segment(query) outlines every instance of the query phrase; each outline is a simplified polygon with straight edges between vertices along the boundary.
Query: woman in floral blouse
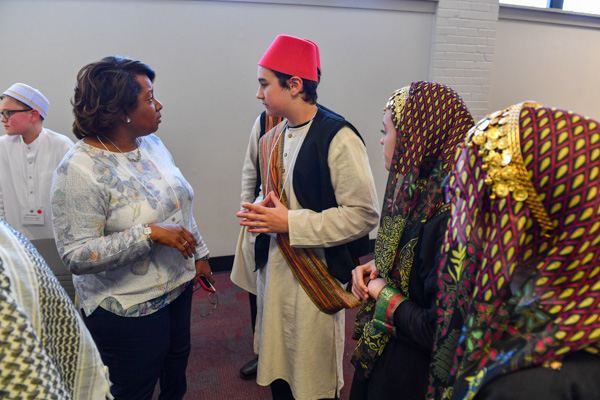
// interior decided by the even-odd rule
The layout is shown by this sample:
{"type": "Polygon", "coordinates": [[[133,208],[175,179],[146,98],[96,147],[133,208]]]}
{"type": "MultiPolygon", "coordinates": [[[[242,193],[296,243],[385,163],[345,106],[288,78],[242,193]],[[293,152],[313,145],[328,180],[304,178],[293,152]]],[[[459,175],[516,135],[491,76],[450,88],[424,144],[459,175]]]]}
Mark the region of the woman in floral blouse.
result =
{"type": "Polygon", "coordinates": [[[55,173],[52,191],[52,214],[57,246],[65,264],[73,273],[77,296],[77,306],[82,309],[84,320],[98,346],[104,362],[109,368],[113,395],[118,399],[150,399],[159,378],[161,387],[160,399],[181,399],[186,391],[185,371],[190,350],[190,319],[192,288],[201,275],[214,283],[208,262],[209,252],[200,235],[192,214],[193,190],[174,163],[172,157],[155,133],[161,120],[162,104],[154,97],[153,86],[155,72],[142,62],[120,57],[106,57],[100,61],[86,65],[79,73],[72,103],[75,117],[73,132],[80,140],[65,157],[55,173]]]}

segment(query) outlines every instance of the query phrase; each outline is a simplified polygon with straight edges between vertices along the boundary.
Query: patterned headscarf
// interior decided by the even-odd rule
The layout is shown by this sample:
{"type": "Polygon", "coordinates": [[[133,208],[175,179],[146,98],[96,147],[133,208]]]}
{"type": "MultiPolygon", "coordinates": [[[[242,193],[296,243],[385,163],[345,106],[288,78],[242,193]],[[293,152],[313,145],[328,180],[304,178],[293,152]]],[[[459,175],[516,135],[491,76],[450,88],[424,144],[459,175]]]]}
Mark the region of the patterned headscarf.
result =
{"type": "MultiPolygon", "coordinates": [[[[386,109],[392,109],[392,119],[397,129],[397,138],[384,199],[375,249],[375,263],[380,275],[390,286],[401,291],[409,299],[408,283],[413,261],[413,250],[418,241],[418,231],[415,227],[435,217],[443,205],[442,183],[447,174],[457,147],[474,121],[460,96],[450,88],[438,83],[416,82],[410,86],[396,91],[389,100],[386,109]]],[[[354,339],[360,339],[351,362],[369,376],[378,357],[389,340],[389,334],[376,330],[372,321],[376,302],[371,300],[363,303],[358,314],[354,330],[354,339]]]]}
{"type": "Polygon", "coordinates": [[[600,171],[600,128],[596,122],[571,112],[543,107],[535,103],[523,103],[490,115],[472,128],[457,158],[455,175],[450,184],[453,208],[450,225],[443,247],[443,255],[439,271],[438,322],[433,354],[428,398],[472,399],[486,383],[509,372],[536,365],[558,368],[566,354],[584,349],[597,355],[600,335],[600,198],[598,194],[598,175],[600,171]]]}

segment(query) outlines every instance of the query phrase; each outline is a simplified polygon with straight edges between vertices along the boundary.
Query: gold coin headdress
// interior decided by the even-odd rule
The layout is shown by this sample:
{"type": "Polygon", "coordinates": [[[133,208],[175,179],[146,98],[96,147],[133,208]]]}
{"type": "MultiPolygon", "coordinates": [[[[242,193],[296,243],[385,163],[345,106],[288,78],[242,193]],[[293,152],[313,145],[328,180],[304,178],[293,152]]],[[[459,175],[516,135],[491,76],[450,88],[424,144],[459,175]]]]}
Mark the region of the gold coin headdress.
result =
{"type": "Polygon", "coordinates": [[[470,147],[474,144],[479,145],[479,154],[483,159],[483,169],[486,174],[485,182],[492,190],[490,199],[504,198],[510,195],[517,201],[525,201],[528,205],[546,235],[550,235],[553,230],[553,225],[528,175],[527,169],[525,168],[521,151],[519,125],[520,114],[523,107],[540,108],[540,104],[533,102],[523,102],[504,110],[498,111],[485,117],[468,132],[467,142],[470,147]]]}
{"type": "Polygon", "coordinates": [[[396,90],[389,99],[383,111],[385,115],[385,113],[388,109],[392,109],[392,120],[397,131],[401,121],[402,112],[406,103],[410,89],[411,87],[407,86],[396,90]]]}

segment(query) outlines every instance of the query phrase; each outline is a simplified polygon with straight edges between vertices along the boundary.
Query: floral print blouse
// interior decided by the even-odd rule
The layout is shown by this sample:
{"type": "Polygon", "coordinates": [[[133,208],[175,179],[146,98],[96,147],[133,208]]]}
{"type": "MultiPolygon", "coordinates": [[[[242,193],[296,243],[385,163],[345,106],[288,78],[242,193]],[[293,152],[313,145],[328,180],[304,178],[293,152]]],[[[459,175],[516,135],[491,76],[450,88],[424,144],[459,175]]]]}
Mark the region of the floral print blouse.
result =
{"type": "Polygon", "coordinates": [[[67,268],[73,272],[78,304],[89,316],[98,306],[122,316],[139,316],[151,313],[163,307],[178,296],[195,276],[194,261],[207,255],[209,251],[199,234],[192,212],[193,190],[174,163],[171,155],[158,137],[154,134],[141,138],[139,158],[137,150],[127,153],[110,152],[79,141],[66,155],[54,174],[51,196],[52,219],[58,250],[67,268]],[[195,236],[198,243],[194,259],[185,259],[177,249],[150,242],[143,232],[144,224],[156,222],[171,222],[175,219],[195,236]]]}

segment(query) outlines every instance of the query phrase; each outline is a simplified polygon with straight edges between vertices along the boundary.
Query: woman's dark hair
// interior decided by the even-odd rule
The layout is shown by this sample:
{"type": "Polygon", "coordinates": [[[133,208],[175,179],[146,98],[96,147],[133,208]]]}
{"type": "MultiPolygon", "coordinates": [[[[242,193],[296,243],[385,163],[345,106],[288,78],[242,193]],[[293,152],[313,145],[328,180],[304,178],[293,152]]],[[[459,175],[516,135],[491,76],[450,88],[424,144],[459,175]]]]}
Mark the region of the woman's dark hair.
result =
{"type": "MultiPolygon", "coordinates": [[[[303,83],[303,90],[299,93],[303,94],[303,100],[311,104],[316,104],[318,95],[317,94],[317,88],[319,83],[317,82],[301,78],[303,83]]],[[[278,79],[279,83],[282,88],[289,88],[288,82],[293,76],[276,71],[272,71],[278,79]]]]}
{"type": "Polygon", "coordinates": [[[125,112],[134,109],[137,105],[138,98],[141,88],[136,78],[139,75],[146,75],[153,83],[156,73],[147,65],[140,61],[118,56],[111,56],[85,66],[78,73],[74,96],[71,102],[75,119],[73,126],[73,132],[76,137],[81,139],[87,136],[94,136],[98,134],[105,134],[112,129],[125,112]]]}

